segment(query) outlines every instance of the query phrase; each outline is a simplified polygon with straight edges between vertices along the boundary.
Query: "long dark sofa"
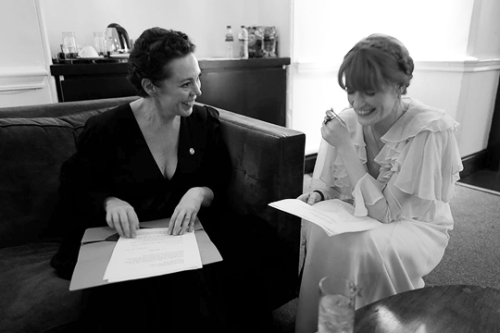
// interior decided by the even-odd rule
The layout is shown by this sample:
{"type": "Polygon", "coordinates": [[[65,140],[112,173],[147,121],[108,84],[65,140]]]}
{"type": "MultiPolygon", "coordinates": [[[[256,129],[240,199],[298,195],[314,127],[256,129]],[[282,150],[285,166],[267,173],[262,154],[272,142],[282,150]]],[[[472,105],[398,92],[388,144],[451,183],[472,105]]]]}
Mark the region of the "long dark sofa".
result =
{"type": "MultiPolygon", "coordinates": [[[[56,332],[69,331],[78,325],[83,291],[69,291],[69,282],[57,276],[49,263],[61,240],[59,228],[51,222],[54,209],[58,202],[58,176],[61,165],[75,150],[75,142],[88,118],[122,103],[128,103],[138,97],[108,99],[5,108],[0,108],[0,332],[56,332]]],[[[297,296],[300,237],[300,220],[267,206],[269,202],[286,198],[294,198],[301,194],[303,185],[305,134],[296,131],[250,118],[228,111],[219,109],[222,125],[223,136],[229,148],[232,162],[232,179],[228,190],[230,194],[227,204],[245,214],[253,214],[267,221],[275,234],[280,250],[275,270],[269,273],[273,303],[276,308],[297,296]]]]}

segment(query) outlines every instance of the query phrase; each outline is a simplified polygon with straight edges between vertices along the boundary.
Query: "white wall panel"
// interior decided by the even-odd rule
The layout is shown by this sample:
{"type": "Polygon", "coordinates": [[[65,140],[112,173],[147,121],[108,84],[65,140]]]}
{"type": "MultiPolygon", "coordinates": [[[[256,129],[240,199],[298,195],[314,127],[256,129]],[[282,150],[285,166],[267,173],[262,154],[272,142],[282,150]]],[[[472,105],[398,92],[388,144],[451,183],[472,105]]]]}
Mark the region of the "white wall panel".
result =
{"type": "Polygon", "coordinates": [[[1,0],[0,5],[0,39],[2,43],[0,55],[0,107],[45,103],[50,103],[54,101],[55,93],[48,69],[46,47],[43,36],[43,24],[40,18],[37,0],[1,0]]]}

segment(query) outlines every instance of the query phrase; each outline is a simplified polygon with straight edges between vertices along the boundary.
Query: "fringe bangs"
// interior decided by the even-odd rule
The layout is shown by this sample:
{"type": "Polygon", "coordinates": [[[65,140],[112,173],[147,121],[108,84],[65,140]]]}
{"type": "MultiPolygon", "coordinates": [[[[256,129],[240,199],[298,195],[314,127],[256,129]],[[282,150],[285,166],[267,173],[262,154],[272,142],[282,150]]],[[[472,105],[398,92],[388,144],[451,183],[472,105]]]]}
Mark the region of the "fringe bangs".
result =
{"type": "Polygon", "coordinates": [[[338,77],[339,85],[345,90],[351,92],[357,91],[362,92],[378,92],[386,83],[382,73],[381,66],[377,63],[376,58],[369,49],[360,49],[358,50],[354,50],[346,56],[339,70],[338,77]]]}

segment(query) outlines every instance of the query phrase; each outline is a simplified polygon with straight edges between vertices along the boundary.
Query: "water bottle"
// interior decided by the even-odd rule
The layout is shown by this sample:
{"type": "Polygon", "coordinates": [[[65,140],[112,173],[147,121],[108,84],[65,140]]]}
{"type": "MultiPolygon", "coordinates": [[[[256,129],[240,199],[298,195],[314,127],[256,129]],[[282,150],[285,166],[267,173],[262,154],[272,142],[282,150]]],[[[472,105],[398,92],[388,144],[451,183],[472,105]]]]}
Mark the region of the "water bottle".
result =
{"type": "Polygon", "coordinates": [[[226,43],[226,57],[229,58],[233,58],[233,49],[234,39],[232,30],[230,25],[229,24],[226,28],[225,45],[226,43]]]}
{"type": "Polygon", "coordinates": [[[248,50],[248,32],[246,28],[242,24],[239,34],[239,57],[242,59],[248,59],[249,55],[248,50]]]}

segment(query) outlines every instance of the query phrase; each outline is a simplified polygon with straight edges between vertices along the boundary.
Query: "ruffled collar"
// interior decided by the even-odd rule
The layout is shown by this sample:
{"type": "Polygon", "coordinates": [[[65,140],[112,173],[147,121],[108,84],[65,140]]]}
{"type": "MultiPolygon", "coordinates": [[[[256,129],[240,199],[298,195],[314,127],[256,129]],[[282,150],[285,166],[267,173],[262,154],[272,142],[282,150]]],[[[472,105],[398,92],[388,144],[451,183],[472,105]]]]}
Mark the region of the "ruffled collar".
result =
{"type": "MultiPolygon", "coordinates": [[[[395,171],[398,171],[400,166],[396,161],[409,139],[413,138],[419,133],[423,131],[439,132],[451,129],[455,130],[459,124],[443,110],[428,106],[416,99],[405,97],[409,101],[407,111],[397,120],[389,130],[381,139],[384,145],[374,160],[380,167],[380,171],[377,180],[381,182],[387,182],[395,171]]],[[[363,134],[363,129],[357,120],[357,117],[352,107],[344,110],[341,114],[349,129],[351,135],[351,139],[356,149],[358,156],[363,164],[367,164],[366,145],[363,134]]],[[[343,162],[338,158],[335,162],[339,168],[338,176],[345,179],[341,183],[348,183],[345,173],[343,162]]]]}
{"type": "Polygon", "coordinates": [[[410,100],[407,111],[401,116],[381,139],[385,144],[390,143],[395,143],[408,140],[423,131],[439,132],[451,129],[456,129],[459,124],[443,110],[425,105],[417,99],[405,98],[410,100]]]}
{"type": "MultiPolygon", "coordinates": [[[[420,132],[425,131],[439,132],[451,129],[455,129],[460,125],[455,120],[444,111],[440,109],[428,106],[416,99],[405,97],[409,102],[407,110],[380,139],[385,144],[402,142],[414,137],[420,132]]],[[[357,120],[356,114],[352,108],[348,108],[341,112],[342,118],[348,126],[353,144],[358,147],[366,147],[364,139],[362,127],[357,120]]]]}

